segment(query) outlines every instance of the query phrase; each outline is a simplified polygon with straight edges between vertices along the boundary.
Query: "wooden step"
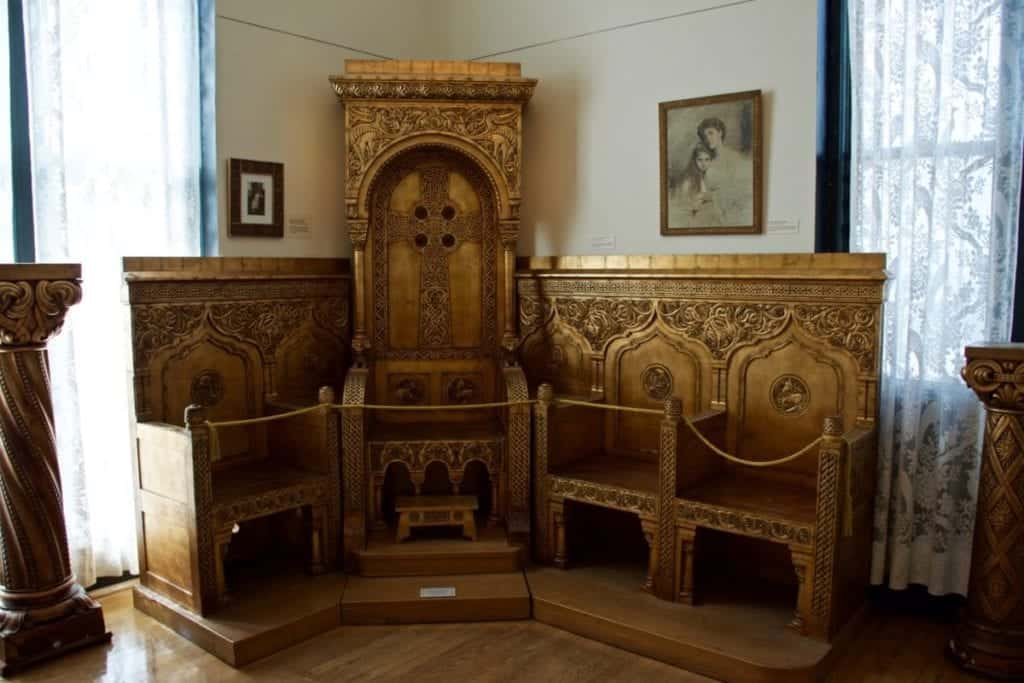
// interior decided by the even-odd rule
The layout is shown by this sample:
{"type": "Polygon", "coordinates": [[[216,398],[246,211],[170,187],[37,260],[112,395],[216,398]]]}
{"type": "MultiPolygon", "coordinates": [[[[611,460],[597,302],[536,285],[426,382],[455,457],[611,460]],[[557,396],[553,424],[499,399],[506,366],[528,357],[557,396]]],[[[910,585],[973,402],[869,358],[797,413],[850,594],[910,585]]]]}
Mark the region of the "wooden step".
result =
{"type": "Polygon", "coordinates": [[[239,585],[231,603],[204,618],[142,586],[133,588],[134,607],[234,667],[239,667],[340,626],[339,602],[346,579],[342,574],[329,574],[311,577],[301,572],[272,577],[247,579],[239,585]]]}
{"type": "Polygon", "coordinates": [[[695,607],[661,600],[641,591],[644,567],[592,566],[563,570],[546,567],[532,568],[526,572],[533,601],[533,617],[538,621],[719,680],[736,681],[820,681],[860,620],[856,618],[832,644],[797,635],[786,628],[793,611],[791,602],[732,596],[720,599],[710,598],[695,607]]]}
{"type": "Polygon", "coordinates": [[[517,620],[530,618],[530,594],[522,572],[473,575],[453,575],[402,577],[350,577],[346,585],[341,604],[341,618],[343,624],[399,624],[517,620]],[[421,589],[454,589],[454,597],[422,597],[421,589]]]}
{"type": "Polygon", "coordinates": [[[392,531],[377,533],[370,537],[367,549],[357,552],[360,576],[369,577],[385,577],[507,573],[519,571],[522,567],[523,548],[507,543],[504,529],[487,528],[480,530],[478,540],[472,541],[460,538],[417,538],[414,531],[414,539],[397,544],[392,531]]]}

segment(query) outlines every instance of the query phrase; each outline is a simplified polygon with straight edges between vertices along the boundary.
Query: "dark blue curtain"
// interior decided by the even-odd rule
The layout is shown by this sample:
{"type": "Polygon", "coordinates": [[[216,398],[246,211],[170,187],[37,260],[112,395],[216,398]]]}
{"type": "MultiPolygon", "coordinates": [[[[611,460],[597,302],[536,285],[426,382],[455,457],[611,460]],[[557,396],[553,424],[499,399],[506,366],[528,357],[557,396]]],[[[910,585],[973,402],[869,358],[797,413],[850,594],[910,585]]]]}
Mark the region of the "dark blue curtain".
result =
{"type": "Polygon", "coordinates": [[[215,30],[216,17],[215,0],[197,0],[198,33],[199,39],[200,132],[201,139],[200,188],[201,252],[202,256],[217,256],[219,243],[217,189],[215,85],[216,75],[215,30]]]}
{"type": "Polygon", "coordinates": [[[847,0],[819,0],[817,148],[816,211],[816,228],[815,251],[820,252],[849,252],[850,236],[850,200],[851,82],[847,10],[847,0]]]}
{"type": "Polygon", "coordinates": [[[29,121],[29,112],[23,11],[22,0],[8,0],[9,64],[9,72],[11,119],[12,221],[14,244],[14,257],[16,262],[34,262],[35,256],[32,172],[29,121]]]}

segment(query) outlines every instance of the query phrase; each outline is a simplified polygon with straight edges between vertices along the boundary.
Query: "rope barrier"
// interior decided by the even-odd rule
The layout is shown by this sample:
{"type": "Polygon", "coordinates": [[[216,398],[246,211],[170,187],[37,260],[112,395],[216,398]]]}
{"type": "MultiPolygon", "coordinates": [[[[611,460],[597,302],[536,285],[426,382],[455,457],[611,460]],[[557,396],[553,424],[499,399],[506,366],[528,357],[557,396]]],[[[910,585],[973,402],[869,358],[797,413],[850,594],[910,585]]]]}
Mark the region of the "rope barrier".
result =
{"type": "MultiPolygon", "coordinates": [[[[341,411],[354,409],[400,411],[446,411],[500,408],[536,404],[538,400],[525,400],[437,406],[370,404],[348,404],[326,403],[261,417],[222,421],[207,421],[203,423],[209,430],[210,461],[218,461],[220,453],[218,428],[242,426],[267,423],[324,409],[341,411]]],[[[689,417],[682,414],[682,420],[702,444],[715,454],[731,462],[748,467],[769,467],[781,465],[797,459],[821,444],[822,436],[818,437],[797,451],[784,457],[766,461],[755,461],[741,458],[721,449],[705,437],[689,417]]],[[[665,415],[662,410],[608,404],[560,398],[552,401],[555,406],[581,406],[623,412],[653,415],[665,415]]],[[[853,533],[847,529],[851,523],[851,493],[847,491],[845,497],[844,533],[853,533]]],[[[847,489],[850,484],[850,456],[846,455],[847,489]]]]}
{"type": "Polygon", "coordinates": [[[683,420],[698,439],[710,450],[721,457],[731,462],[752,467],[767,467],[781,465],[796,459],[804,455],[820,444],[821,436],[818,437],[799,450],[789,455],[777,459],[765,461],[755,461],[743,459],[718,448],[699,431],[694,423],[687,417],[683,415],[683,420]]]}
{"type": "MultiPolygon", "coordinates": [[[[781,465],[801,457],[819,445],[821,440],[820,436],[796,452],[781,458],[768,461],[756,461],[744,459],[729,453],[719,448],[704,436],[688,416],[682,415],[682,419],[695,436],[710,450],[721,457],[731,462],[752,467],[765,467],[781,465]]],[[[616,405],[569,399],[560,398],[552,400],[554,405],[581,406],[623,412],[628,412],[664,416],[664,411],[655,409],[616,405]]]]}
{"type": "Polygon", "coordinates": [[[523,400],[469,404],[439,405],[398,405],[376,404],[331,404],[340,409],[357,409],[399,411],[431,411],[446,410],[450,411],[495,408],[534,404],[538,402],[532,398],[523,400]]]}
{"type": "Polygon", "coordinates": [[[577,406],[581,406],[621,412],[628,412],[663,416],[665,411],[654,409],[633,407],[568,399],[559,398],[554,400],[554,405],[577,406]]]}

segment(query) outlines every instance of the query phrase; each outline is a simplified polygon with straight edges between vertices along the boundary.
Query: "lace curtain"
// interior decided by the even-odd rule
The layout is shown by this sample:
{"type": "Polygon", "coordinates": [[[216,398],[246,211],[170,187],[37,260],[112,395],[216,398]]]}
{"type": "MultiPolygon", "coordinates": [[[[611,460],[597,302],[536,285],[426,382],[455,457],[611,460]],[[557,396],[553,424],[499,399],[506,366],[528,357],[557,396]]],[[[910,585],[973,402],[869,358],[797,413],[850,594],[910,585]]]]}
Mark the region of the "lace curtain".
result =
{"type": "Polygon", "coordinates": [[[122,303],[121,257],[125,255],[196,255],[199,251],[199,113],[197,24],[195,2],[36,0],[25,4],[37,261],[83,263],[83,302],[70,312],[64,331],[51,343],[50,356],[60,464],[73,569],[84,586],[100,577],[137,571],[131,456],[132,449],[129,338],[126,306],[122,303]]]}
{"type": "Polygon", "coordinates": [[[980,463],[981,407],[959,377],[965,344],[981,340],[1009,340],[1013,299],[1022,152],[1024,5],[1020,0],[850,0],[851,61],[853,81],[851,250],[888,252],[890,276],[885,313],[879,471],[872,581],[903,589],[910,583],[924,584],[933,594],[966,593],[980,463]]]}

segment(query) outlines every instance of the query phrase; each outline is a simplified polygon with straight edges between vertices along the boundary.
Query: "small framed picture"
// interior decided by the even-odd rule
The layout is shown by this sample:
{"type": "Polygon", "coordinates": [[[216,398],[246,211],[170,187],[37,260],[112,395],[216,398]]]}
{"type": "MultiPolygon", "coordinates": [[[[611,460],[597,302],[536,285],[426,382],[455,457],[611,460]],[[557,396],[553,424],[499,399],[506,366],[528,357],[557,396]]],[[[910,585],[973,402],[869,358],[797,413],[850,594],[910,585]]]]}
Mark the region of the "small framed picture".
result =
{"type": "Polygon", "coordinates": [[[231,158],[229,162],[229,176],[230,180],[229,197],[230,235],[253,237],[283,237],[284,194],[284,172],[282,163],[246,160],[231,158]]]}
{"type": "Polygon", "coordinates": [[[659,103],[660,134],[661,235],[729,234],[762,233],[762,135],[761,90],[743,92],[659,103]]]}

